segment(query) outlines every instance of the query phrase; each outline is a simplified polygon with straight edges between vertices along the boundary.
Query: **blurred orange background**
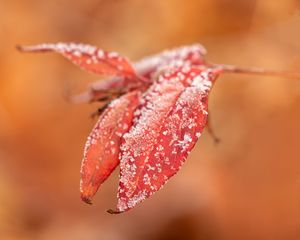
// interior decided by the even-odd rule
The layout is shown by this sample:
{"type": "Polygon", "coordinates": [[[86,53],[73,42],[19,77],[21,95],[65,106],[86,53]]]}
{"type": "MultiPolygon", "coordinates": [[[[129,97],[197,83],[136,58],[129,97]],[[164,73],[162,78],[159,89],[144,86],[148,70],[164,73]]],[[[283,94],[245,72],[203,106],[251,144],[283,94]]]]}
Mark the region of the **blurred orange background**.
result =
{"type": "Polygon", "coordinates": [[[211,137],[205,132],[180,172],[157,194],[127,213],[119,215],[109,215],[104,211],[115,206],[118,180],[118,171],[103,185],[94,200],[94,205],[88,206],[79,200],[79,170],[85,140],[95,121],[88,116],[97,109],[97,104],[74,105],[65,100],[65,92],[77,93],[84,90],[89,83],[99,79],[96,75],[86,73],[78,69],[61,57],[53,54],[45,55],[21,54],[14,49],[16,44],[33,44],[47,42],[70,41],[88,43],[109,50],[114,50],[134,60],[167,48],[199,42],[206,46],[210,61],[247,66],[257,66],[280,70],[300,71],[300,0],[163,0],[93,0],[83,1],[1,0],[0,5],[0,175],[0,239],[84,240],[185,239],[221,240],[228,239],[300,239],[300,158],[299,154],[300,118],[300,82],[291,79],[235,75],[226,75],[219,78],[210,97],[210,117],[215,131],[222,141],[216,146],[211,137]]]}

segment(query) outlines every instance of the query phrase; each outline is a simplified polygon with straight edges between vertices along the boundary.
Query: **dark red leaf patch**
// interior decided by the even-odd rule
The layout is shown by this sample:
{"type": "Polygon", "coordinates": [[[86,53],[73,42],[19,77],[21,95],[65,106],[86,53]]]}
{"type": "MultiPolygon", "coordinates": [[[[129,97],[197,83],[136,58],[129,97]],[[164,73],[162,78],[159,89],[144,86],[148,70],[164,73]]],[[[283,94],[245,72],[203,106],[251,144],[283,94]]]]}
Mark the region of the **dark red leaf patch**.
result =
{"type": "Polygon", "coordinates": [[[81,169],[81,180],[80,185],[81,197],[85,202],[90,203],[91,199],[98,189],[99,187],[107,178],[119,163],[119,147],[122,135],[128,131],[132,124],[134,110],[139,105],[139,92],[136,91],[130,92],[120,98],[113,101],[100,116],[86,143],[81,169]]]}

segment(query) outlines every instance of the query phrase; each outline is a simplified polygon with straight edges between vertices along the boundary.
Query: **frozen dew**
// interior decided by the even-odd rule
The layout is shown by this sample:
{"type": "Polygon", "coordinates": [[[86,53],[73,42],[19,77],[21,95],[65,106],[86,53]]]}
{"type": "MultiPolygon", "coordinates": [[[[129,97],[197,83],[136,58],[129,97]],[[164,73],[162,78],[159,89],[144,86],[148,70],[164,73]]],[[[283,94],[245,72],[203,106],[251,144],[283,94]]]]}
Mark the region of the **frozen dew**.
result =
{"type": "Polygon", "coordinates": [[[109,52],[108,55],[109,58],[115,58],[119,57],[118,53],[114,52],[109,52]]]}
{"type": "Polygon", "coordinates": [[[97,57],[100,59],[104,58],[105,54],[103,50],[98,49],[97,53],[97,57]]]}
{"type": "Polygon", "coordinates": [[[180,148],[182,152],[187,150],[188,149],[190,144],[192,141],[192,139],[190,135],[186,133],[185,132],[184,137],[182,140],[178,140],[178,141],[175,145],[175,146],[179,146],[179,148],[180,148]]]}

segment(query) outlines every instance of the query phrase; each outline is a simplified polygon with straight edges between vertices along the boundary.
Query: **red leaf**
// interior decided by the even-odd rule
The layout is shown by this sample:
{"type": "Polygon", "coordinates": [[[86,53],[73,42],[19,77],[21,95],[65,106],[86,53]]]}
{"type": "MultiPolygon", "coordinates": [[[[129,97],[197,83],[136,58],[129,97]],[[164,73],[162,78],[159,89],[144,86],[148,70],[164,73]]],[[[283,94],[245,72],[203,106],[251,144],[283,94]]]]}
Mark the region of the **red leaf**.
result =
{"type": "Polygon", "coordinates": [[[206,49],[202,45],[198,44],[193,44],[195,45],[184,46],[168,50],[162,52],[145,58],[135,63],[134,66],[138,74],[145,77],[150,77],[161,71],[165,69],[173,69],[186,66],[195,66],[204,65],[205,61],[204,57],[206,53],[206,49]]]}
{"type": "Polygon", "coordinates": [[[99,187],[107,178],[119,163],[119,159],[118,157],[121,138],[124,133],[127,132],[131,125],[132,125],[133,113],[139,102],[139,92],[135,91],[127,94],[113,101],[102,114],[88,138],[85,148],[81,169],[81,180],[80,185],[81,197],[85,202],[90,203],[91,199],[98,189],[99,187]]]}
{"type": "Polygon", "coordinates": [[[213,82],[217,75],[217,71],[209,70],[202,71],[198,69],[184,69],[176,71],[172,74],[166,74],[158,83],[153,85],[143,98],[144,100],[143,106],[136,110],[135,115],[139,114],[129,132],[123,135],[123,143],[121,146],[121,161],[120,165],[121,169],[118,199],[117,212],[122,212],[128,210],[157,191],[165,184],[167,180],[177,172],[183,163],[199,137],[206,123],[207,115],[207,98],[213,82]]]}
{"type": "Polygon", "coordinates": [[[54,51],[61,54],[67,58],[75,64],[79,66],[85,70],[98,74],[115,76],[130,77],[136,77],[136,74],[132,66],[126,58],[119,56],[119,54],[115,52],[107,52],[90,45],[83,44],[67,43],[58,43],[56,44],[43,44],[32,46],[18,46],[18,49],[25,52],[43,52],[54,51]]]}

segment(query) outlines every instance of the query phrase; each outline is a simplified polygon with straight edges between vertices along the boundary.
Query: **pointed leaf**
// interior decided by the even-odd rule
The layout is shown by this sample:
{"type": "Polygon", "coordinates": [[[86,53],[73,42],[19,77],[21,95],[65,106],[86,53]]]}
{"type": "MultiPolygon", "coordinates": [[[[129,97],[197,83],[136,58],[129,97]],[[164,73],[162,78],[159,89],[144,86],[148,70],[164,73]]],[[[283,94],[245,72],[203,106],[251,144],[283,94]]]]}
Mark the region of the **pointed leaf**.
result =
{"type": "Polygon", "coordinates": [[[118,157],[121,138],[124,133],[127,132],[131,125],[132,125],[133,113],[139,102],[139,92],[135,91],[127,94],[113,101],[99,118],[86,143],[81,169],[81,180],[80,185],[81,197],[85,202],[90,203],[91,199],[98,189],[99,187],[107,178],[119,163],[119,159],[118,157]]]}
{"type": "Polygon", "coordinates": [[[196,66],[203,65],[205,62],[206,49],[202,45],[198,44],[194,44],[192,45],[179,47],[170,50],[166,50],[162,52],[145,58],[135,63],[134,66],[138,74],[145,77],[149,77],[153,76],[157,72],[159,72],[165,68],[172,69],[187,66],[196,66]]]}
{"type": "Polygon", "coordinates": [[[207,115],[207,97],[217,73],[212,70],[207,70],[203,71],[196,69],[192,69],[188,71],[177,71],[169,77],[164,77],[165,79],[154,86],[144,98],[145,103],[141,109],[137,109],[136,112],[141,113],[128,133],[124,134],[124,142],[121,146],[121,172],[118,199],[117,211],[122,212],[128,210],[160,189],[166,182],[166,181],[178,171],[195,144],[203,129],[206,123],[207,115]],[[174,85],[171,91],[164,86],[169,85],[174,85]]]}
{"type": "Polygon", "coordinates": [[[93,46],[84,44],[66,43],[59,43],[55,44],[43,44],[31,46],[18,46],[18,49],[24,52],[43,52],[54,51],[61,54],[67,58],[75,64],[79,66],[85,70],[98,74],[115,76],[132,77],[136,76],[135,72],[132,66],[126,58],[119,56],[119,54],[115,52],[108,52],[97,48],[93,46]]]}

